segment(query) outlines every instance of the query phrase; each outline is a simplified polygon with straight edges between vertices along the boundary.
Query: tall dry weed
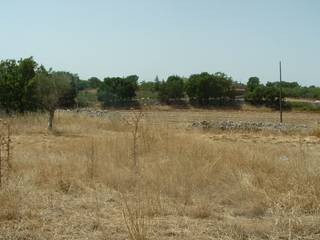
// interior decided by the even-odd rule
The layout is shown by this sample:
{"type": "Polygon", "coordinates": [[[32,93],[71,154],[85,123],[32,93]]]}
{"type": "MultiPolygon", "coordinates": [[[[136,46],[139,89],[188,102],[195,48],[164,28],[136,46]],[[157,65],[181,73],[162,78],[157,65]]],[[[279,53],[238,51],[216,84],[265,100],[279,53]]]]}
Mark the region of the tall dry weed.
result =
{"type": "Polygon", "coordinates": [[[9,175],[11,167],[12,150],[11,147],[11,128],[9,122],[5,121],[4,121],[0,119],[0,189],[4,183],[4,182],[8,182],[9,175]]]}

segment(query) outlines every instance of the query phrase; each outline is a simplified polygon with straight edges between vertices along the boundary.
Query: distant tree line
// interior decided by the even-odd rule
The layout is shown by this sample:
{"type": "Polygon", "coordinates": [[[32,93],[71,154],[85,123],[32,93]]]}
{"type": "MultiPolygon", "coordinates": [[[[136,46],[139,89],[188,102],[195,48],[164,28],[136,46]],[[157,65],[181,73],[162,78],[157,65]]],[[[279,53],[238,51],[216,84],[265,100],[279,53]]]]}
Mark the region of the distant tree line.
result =
{"type": "Polygon", "coordinates": [[[133,99],[137,96],[137,92],[149,92],[150,94],[145,96],[151,96],[165,103],[169,103],[171,101],[175,101],[186,98],[201,105],[207,105],[210,100],[216,100],[222,104],[229,100],[233,100],[235,96],[235,83],[232,78],[223,73],[210,74],[206,72],[192,75],[188,78],[181,77],[176,75],[170,76],[165,80],[159,81],[158,77],[154,82],[144,82],[138,83],[138,77],[135,75],[122,78],[105,78],[98,89],[98,99],[107,105],[116,102],[129,101],[133,99]]]}
{"type": "MultiPolygon", "coordinates": [[[[272,107],[278,106],[280,102],[280,88],[270,83],[268,83],[265,85],[261,83],[258,77],[252,77],[248,79],[245,95],[245,99],[246,101],[256,105],[266,105],[272,107]]],[[[283,100],[285,96],[283,93],[281,101],[283,101],[283,100]]]]}
{"type": "Polygon", "coordinates": [[[268,106],[273,107],[279,106],[280,98],[280,85],[282,90],[282,97],[281,101],[284,101],[284,98],[290,97],[293,98],[303,98],[320,99],[320,88],[315,86],[305,87],[300,86],[297,82],[284,82],[286,81],[280,82],[267,82],[265,85],[261,83],[259,77],[250,77],[247,83],[245,94],[245,99],[246,101],[256,105],[264,105],[268,106]]]}
{"type": "MultiPolygon", "coordinates": [[[[319,99],[320,97],[320,87],[313,86],[305,87],[300,85],[296,82],[286,82],[284,81],[281,83],[282,89],[286,97],[299,98],[319,99]]],[[[269,82],[268,85],[271,86],[278,88],[280,87],[280,82],[269,82]]]]}
{"type": "MultiPolygon", "coordinates": [[[[88,96],[95,101],[100,101],[105,106],[116,106],[120,103],[126,104],[141,98],[156,99],[164,103],[169,103],[181,100],[202,106],[212,104],[225,105],[233,101],[237,95],[242,94],[244,99],[248,102],[258,105],[264,105],[275,107],[279,105],[280,99],[280,82],[275,82],[262,84],[258,77],[251,77],[248,81],[246,85],[235,81],[229,76],[224,73],[218,72],[213,74],[205,72],[197,74],[193,74],[188,77],[183,77],[176,75],[169,76],[166,80],[160,80],[158,77],[153,81],[148,82],[144,81],[138,82],[139,78],[136,74],[125,77],[106,77],[102,81],[96,77],[92,77],[87,80],[81,80],[76,74],[60,71],[54,71],[38,64],[32,57],[18,60],[4,60],[0,61],[0,108],[8,113],[15,112],[23,113],[30,111],[47,111],[49,115],[48,127],[51,128],[55,110],[58,108],[67,108],[87,106],[86,103],[88,96]],[[90,95],[83,95],[84,91],[90,95]]],[[[320,88],[315,86],[303,87],[295,82],[282,82],[283,97],[320,98],[320,88]]]]}

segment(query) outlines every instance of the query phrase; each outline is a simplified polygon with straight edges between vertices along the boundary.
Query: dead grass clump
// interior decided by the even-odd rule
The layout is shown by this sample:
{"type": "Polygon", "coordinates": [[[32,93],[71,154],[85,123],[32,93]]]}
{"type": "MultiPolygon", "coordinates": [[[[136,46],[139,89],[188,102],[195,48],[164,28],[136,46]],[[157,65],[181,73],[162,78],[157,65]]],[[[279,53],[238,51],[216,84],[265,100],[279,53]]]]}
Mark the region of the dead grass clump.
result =
{"type": "Polygon", "coordinates": [[[20,217],[20,205],[21,197],[18,191],[10,187],[5,187],[1,189],[0,190],[0,223],[1,221],[5,221],[18,220],[20,217]]]}
{"type": "Polygon", "coordinates": [[[312,136],[316,136],[316,137],[320,138],[320,124],[318,124],[319,126],[317,128],[313,129],[313,131],[311,133],[312,136]]]}
{"type": "Polygon", "coordinates": [[[134,202],[129,202],[127,198],[123,198],[122,205],[122,210],[124,221],[128,231],[129,237],[132,240],[146,240],[147,238],[148,225],[145,211],[144,204],[139,195],[138,198],[133,201],[134,202]]]}
{"type": "Polygon", "coordinates": [[[246,206],[246,208],[242,208],[240,207],[234,211],[233,212],[233,216],[239,217],[254,218],[263,218],[266,214],[268,210],[267,206],[263,203],[255,202],[253,201],[250,206],[246,206]]]}
{"type": "Polygon", "coordinates": [[[66,194],[70,192],[72,186],[72,182],[64,179],[60,179],[59,181],[58,179],[57,185],[58,189],[62,192],[66,194]]]}
{"type": "Polygon", "coordinates": [[[205,200],[199,202],[193,205],[196,205],[192,207],[190,212],[190,216],[194,218],[203,219],[209,218],[212,215],[209,201],[205,200]]]}
{"type": "Polygon", "coordinates": [[[11,148],[11,128],[9,123],[0,119],[0,189],[3,185],[4,181],[8,182],[9,175],[11,168],[12,149],[11,148]]]}

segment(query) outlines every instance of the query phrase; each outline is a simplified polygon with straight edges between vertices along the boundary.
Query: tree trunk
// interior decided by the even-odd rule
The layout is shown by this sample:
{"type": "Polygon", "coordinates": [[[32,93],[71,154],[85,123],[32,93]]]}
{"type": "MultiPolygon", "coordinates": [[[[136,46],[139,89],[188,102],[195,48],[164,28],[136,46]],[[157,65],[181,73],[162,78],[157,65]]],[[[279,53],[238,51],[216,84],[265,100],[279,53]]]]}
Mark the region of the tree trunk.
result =
{"type": "Polygon", "coordinates": [[[55,111],[54,110],[50,110],[49,112],[48,125],[48,130],[52,130],[53,124],[54,113],[55,111]]]}

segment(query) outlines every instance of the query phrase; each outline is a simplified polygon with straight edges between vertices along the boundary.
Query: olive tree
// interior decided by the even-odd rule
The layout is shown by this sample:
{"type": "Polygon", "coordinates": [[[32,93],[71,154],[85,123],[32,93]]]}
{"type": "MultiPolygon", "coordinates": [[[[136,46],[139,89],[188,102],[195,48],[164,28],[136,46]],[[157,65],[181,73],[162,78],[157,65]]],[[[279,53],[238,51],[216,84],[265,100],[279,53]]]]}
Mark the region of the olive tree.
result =
{"type": "Polygon", "coordinates": [[[61,102],[64,98],[72,89],[72,78],[69,73],[59,72],[55,72],[47,71],[43,68],[40,68],[35,78],[37,85],[37,94],[38,100],[40,104],[40,107],[47,111],[48,111],[48,129],[51,130],[53,126],[53,122],[55,110],[61,105],[61,102]]]}

